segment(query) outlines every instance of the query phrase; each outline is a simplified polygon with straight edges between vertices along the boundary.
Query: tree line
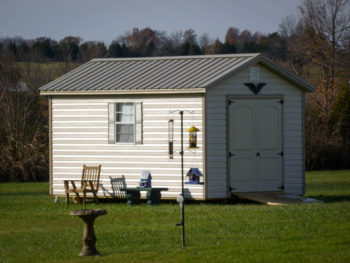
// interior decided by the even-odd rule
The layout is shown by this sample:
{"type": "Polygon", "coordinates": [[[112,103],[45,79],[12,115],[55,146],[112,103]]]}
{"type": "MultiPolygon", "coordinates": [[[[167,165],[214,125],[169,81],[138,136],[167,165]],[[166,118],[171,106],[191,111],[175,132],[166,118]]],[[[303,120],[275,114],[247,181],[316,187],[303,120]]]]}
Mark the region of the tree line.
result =
{"type": "Polygon", "coordinates": [[[50,38],[42,37],[30,40],[25,40],[19,37],[15,38],[6,38],[0,39],[0,50],[8,52],[12,56],[18,61],[23,61],[32,60],[45,62],[58,61],[68,61],[82,63],[97,57],[101,58],[112,57],[138,57],[161,56],[189,55],[212,54],[248,53],[265,52],[274,52],[276,40],[281,43],[278,32],[267,35],[262,34],[258,32],[253,33],[248,30],[241,31],[237,28],[231,27],[227,30],[224,42],[211,38],[207,33],[199,37],[193,29],[174,32],[168,36],[165,31],[154,30],[148,27],[142,29],[137,28],[133,28],[132,31],[120,36],[107,47],[104,42],[94,41],[83,41],[80,37],[72,36],[68,36],[59,41],[56,41],[50,38]]]}
{"type": "Polygon", "coordinates": [[[94,58],[133,57],[215,54],[225,54],[261,52],[284,66],[292,72],[314,84],[316,91],[306,96],[306,166],[307,170],[350,168],[350,0],[304,0],[300,6],[298,14],[285,17],[281,22],[279,31],[267,35],[233,27],[228,28],[223,42],[204,34],[198,37],[193,29],[174,32],[169,35],[165,32],[148,28],[134,28],[129,32],[119,36],[107,47],[103,42],[93,41],[83,41],[80,37],[68,36],[59,41],[44,37],[31,40],[19,38],[0,38],[0,181],[32,181],[48,179],[48,115],[46,98],[40,97],[38,88],[82,63],[94,58]]]}

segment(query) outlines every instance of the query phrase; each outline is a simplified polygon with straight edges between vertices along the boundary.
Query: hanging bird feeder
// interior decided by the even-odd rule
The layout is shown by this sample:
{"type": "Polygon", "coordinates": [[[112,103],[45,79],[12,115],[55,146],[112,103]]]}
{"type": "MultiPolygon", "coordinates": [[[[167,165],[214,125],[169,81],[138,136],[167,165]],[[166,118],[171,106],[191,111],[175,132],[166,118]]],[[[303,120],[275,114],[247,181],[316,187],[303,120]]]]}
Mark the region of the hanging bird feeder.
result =
{"type": "Polygon", "coordinates": [[[173,145],[174,129],[174,120],[172,119],[171,118],[168,122],[168,140],[169,146],[168,144],[169,150],[168,148],[169,152],[169,159],[173,159],[173,145]]]}
{"type": "Polygon", "coordinates": [[[194,126],[191,126],[188,130],[187,128],[187,132],[189,132],[189,145],[188,149],[196,149],[200,147],[197,147],[197,132],[200,131],[199,129],[194,126]]]}

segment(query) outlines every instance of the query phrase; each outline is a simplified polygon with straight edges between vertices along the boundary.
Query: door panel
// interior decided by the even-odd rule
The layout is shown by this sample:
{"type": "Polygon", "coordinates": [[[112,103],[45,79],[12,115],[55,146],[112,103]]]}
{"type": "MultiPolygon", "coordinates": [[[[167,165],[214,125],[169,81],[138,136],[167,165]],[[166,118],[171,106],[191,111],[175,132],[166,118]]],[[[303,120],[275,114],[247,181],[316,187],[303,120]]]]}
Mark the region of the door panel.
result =
{"type": "Polygon", "coordinates": [[[280,154],[282,151],[282,142],[281,105],[277,99],[235,99],[230,106],[230,121],[229,130],[230,142],[229,149],[232,155],[229,162],[230,168],[231,187],[237,192],[274,191],[279,191],[282,184],[282,157],[280,154]]]}
{"type": "Polygon", "coordinates": [[[254,109],[249,105],[235,105],[234,116],[233,115],[234,121],[234,125],[233,127],[235,136],[233,137],[234,145],[235,149],[239,151],[252,151],[254,148],[254,136],[253,132],[254,118],[254,109]]]}
{"type": "Polygon", "coordinates": [[[262,106],[260,100],[257,104],[257,132],[259,147],[261,149],[279,149],[280,145],[280,137],[279,133],[280,128],[278,119],[280,119],[279,113],[279,109],[275,106],[263,105],[262,106]]]}
{"type": "Polygon", "coordinates": [[[275,99],[260,99],[262,100],[257,100],[255,105],[257,120],[257,126],[256,130],[257,142],[256,148],[259,153],[259,157],[257,157],[257,191],[277,191],[281,189],[279,188],[282,184],[281,156],[279,154],[281,151],[281,104],[275,99]]]}
{"type": "Polygon", "coordinates": [[[246,99],[242,100],[238,100],[231,104],[230,111],[231,120],[230,125],[230,146],[231,152],[235,155],[230,158],[230,166],[232,167],[231,180],[231,185],[234,185],[234,189],[244,189],[244,191],[254,191],[256,187],[255,156],[255,137],[254,133],[255,117],[254,100],[250,99],[246,99]]]}
{"type": "Polygon", "coordinates": [[[253,162],[252,158],[235,158],[233,161],[233,163],[235,171],[234,176],[234,180],[238,182],[251,182],[255,181],[254,173],[253,168],[253,162]]]}
{"type": "Polygon", "coordinates": [[[257,118],[257,126],[256,130],[257,134],[257,144],[256,146],[257,150],[260,154],[257,160],[257,191],[279,191],[282,184],[281,155],[278,154],[282,151],[281,138],[281,103],[278,103],[278,100],[270,99],[263,99],[261,100],[256,100],[255,106],[257,118]]]}

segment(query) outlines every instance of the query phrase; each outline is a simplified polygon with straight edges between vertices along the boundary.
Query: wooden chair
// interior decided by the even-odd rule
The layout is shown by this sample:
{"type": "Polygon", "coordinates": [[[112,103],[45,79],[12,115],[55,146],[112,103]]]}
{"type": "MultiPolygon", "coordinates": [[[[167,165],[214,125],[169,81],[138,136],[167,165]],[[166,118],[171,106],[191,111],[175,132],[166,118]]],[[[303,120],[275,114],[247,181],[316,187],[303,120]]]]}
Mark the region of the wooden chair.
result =
{"type": "Polygon", "coordinates": [[[92,193],[94,198],[98,204],[97,191],[98,193],[99,181],[100,177],[101,165],[97,166],[88,166],[84,165],[83,168],[82,176],[81,180],[69,180],[64,180],[64,185],[65,189],[67,206],[69,206],[69,193],[75,193],[79,203],[81,203],[81,198],[79,194],[83,193],[83,204],[85,207],[86,199],[86,193],[92,193]],[[77,188],[75,182],[80,182],[78,181],[82,182],[80,188],[77,188]],[[69,181],[71,184],[72,188],[69,188],[69,181]]]}

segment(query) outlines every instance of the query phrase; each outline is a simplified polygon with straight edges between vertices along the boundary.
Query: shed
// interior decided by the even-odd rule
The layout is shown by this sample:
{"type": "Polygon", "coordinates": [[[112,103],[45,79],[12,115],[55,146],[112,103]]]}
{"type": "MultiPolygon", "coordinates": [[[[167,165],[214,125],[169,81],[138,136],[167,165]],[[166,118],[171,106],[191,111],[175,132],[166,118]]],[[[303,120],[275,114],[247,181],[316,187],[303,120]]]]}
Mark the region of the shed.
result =
{"type": "MultiPolygon", "coordinates": [[[[82,164],[102,165],[100,196],[110,197],[115,194],[113,183],[119,180],[128,187],[138,186],[141,172],[147,170],[152,172],[152,187],[165,187],[170,190],[162,194],[163,198],[176,198],[181,191],[180,118],[179,110],[184,111],[184,128],[195,126],[200,130],[197,135],[198,149],[186,149],[184,155],[185,174],[191,168],[198,168],[203,175],[200,184],[185,184],[185,197],[199,200],[226,199],[236,192],[253,192],[278,191],[301,195],[305,193],[304,114],[305,93],[314,91],[313,86],[261,54],[235,54],[229,55],[94,59],[42,87],[41,94],[49,97],[50,157],[50,192],[58,196],[64,194],[63,179],[80,179],[82,164]],[[173,156],[169,155],[169,120],[173,123],[173,156]]],[[[187,142],[189,134],[185,132],[183,141],[187,142]]]]}

